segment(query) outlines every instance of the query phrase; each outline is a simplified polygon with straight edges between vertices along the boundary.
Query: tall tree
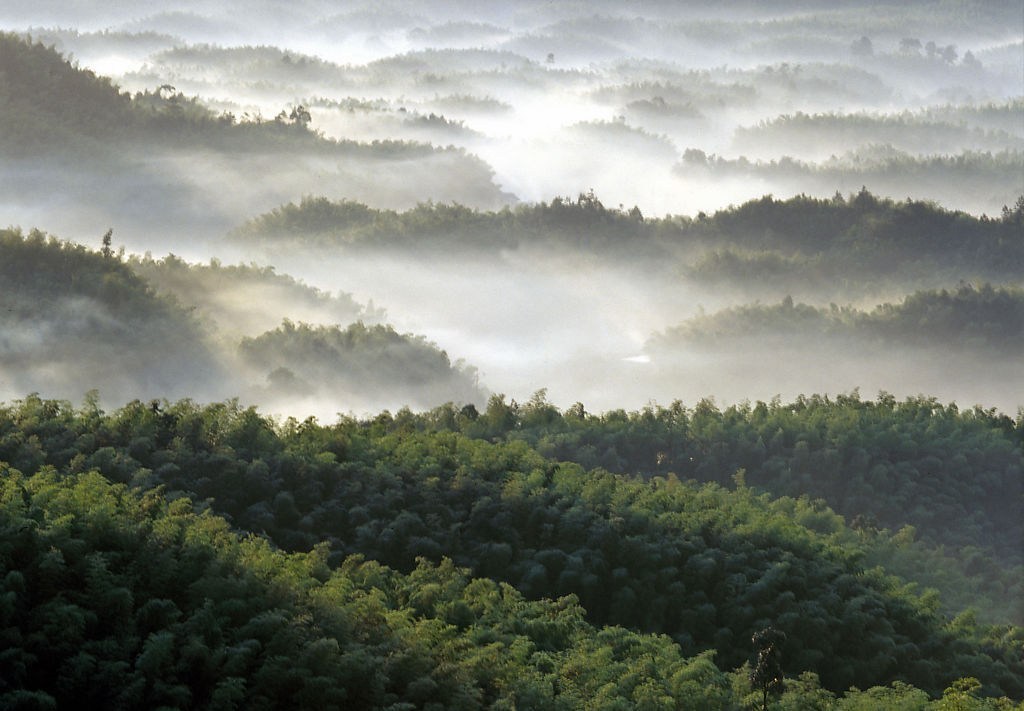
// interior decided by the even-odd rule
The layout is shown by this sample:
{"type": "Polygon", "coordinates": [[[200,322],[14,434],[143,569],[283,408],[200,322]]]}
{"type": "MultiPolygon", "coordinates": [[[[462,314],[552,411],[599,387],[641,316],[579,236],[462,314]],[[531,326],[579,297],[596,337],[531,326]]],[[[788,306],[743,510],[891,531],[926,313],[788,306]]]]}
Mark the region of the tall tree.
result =
{"type": "Polygon", "coordinates": [[[786,634],[770,626],[755,633],[752,637],[752,642],[757,652],[756,664],[750,673],[750,680],[754,687],[762,692],[762,711],[767,711],[769,695],[782,690],[783,680],[783,673],[781,661],[781,646],[786,638],[786,634]]]}

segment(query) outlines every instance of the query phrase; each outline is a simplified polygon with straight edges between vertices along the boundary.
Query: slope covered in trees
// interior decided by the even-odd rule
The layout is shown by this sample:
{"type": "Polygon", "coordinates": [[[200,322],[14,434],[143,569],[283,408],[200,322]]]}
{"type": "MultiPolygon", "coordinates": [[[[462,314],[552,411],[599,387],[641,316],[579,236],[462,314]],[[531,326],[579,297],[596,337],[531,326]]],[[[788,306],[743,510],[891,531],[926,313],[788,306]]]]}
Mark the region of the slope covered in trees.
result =
{"type": "MultiPolygon", "coordinates": [[[[58,147],[63,150],[114,143],[126,147],[137,141],[180,147],[201,144],[220,149],[307,151],[311,149],[338,153],[367,151],[371,148],[350,141],[329,141],[310,129],[308,111],[300,105],[269,121],[255,118],[240,122],[231,114],[217,114],[194,97],[187,97],[168,84],[133,95],[122,91],[110,79],[73,65],[51,47],[11,33],[0,32],[0,64],[5,80],[0,86],[0,127],[0,148],[17,156],[51,152],[58,147]]],[[[433,150],[428,146],[395,142],[377,147],[382,153],[416,155],[433,150]]]]}
{"type": "MultiPolygon", "coordinates": [[[[738,668],[750,657],[749,635],[770,624],[785,632],[786,673],[814,672],[828,689],[839,690],[906,680],[936,696],[956,677],[977,676],[990,694],[1024,695],[1013,628],[948,623],[937,613],[935,600],[915,595],[901,581],[861,567],[858,536],[824,506],[810,501],[757,495],[741,481],[733,492],[716,484],[684,483],[672,474],[644,482],[549,459],[521,441],[490,443],[452,431],[448,425],[462,421],[505,427],[513,422],[499,407],[474,419],[473,412],[442,409],[428,417],[383,414],[372,421],[343,420],[331,427],[290,421],[277,428],[253,410],[229,404],[200,408],[188,402],[152,407],[136,403],[110,415],[31,398],[2,409],[0,458],[25,475],[74,476],[95,468],[113,482],[145,490],[156,488],[204,502],[241,530],[261,532],[286,550],[319,550],[320,559],[332,567],[356,553],[414,575],[418,556],[436,562],[447,556],[476,575],[509,582],[530,599],[575,595],[590,621],[667,634],[686,656],[714,647],[720,669],[738,668]]],[[[25,495],[7,498],[20,507],[25,495]]]]}
{"type": "Polygon", "coordinates": [[[33,231],[28,234],[8,229],[0,233],[0,372],[26,390],[82,391],[81,383],[107,383],[109,396],[120,399],[145,393],[152,397],[164,393],[183,395],[197,389],[207,391],[225,375],[214,353],[205,344],[204,333],[190,315],[174,301],[158,296],[113,253],[108,245],[98,252],[33,231]]]}
{"type": "MultiPolygon", "coordinates": [[[[222,518],[195,510],[188,499],[167,499],[158,489],[139,493],[93,472],[61,476],[49,468],[29,477],[0,464],[0,532],[0,638],[4,643],[0,680],[0,703],[9,708],[219,708],[543,708],[548,709],[679,708],[733,709],[756,697],[744,667],[731,674],[718,670],[710,653],[686,658],[668,637],[637,634],[618,627],[594,628],[573,596],[529,602],[506,585],[470,576],[446,560],[436,565],[422,560],[406,575],[354,555],[333,569],[326,564],[324,547],[307,553],[283,554],[256,537],[239,538],[222,518]]],[[[976,679],[955,680],[934,704],[921,691],[900,682],[862,692],[851,688],[840,700],[820,687],[814,674],[805,673],[788,683],[782,702],[857,710],[883,702],[910,709],[1009,709],[1009,704],[982,699],[976,679]]]]}
{"type": "Polygon", "coordinates": [[[21,156],[52,152],[58,147],[64,151],[85,148],[99,149],[106,143],[123,143],[145,139],[173,145],[188,134],[189,141],[215,132],[220,137],[260,131],[269,142],[274,127],[281,136],[314,141],[317,137],[297,122],[290,122],[293,131],[285,132],[283,122],[237,127],[233,121],[217,116],[194,99],[188,99],[168,86],[133,97],[123,92],[107,78],[73,65],[53,49],[11,33],[1,32],[0,37],[0,62],[5,80],[0,86],[0,127],[0,146],[5,153],[21,156]]]}
{"type": "MultiPolygon", "coordinates": [[[[347,156],[354,158],[411,159],[426,158],[435,153],[456,152],[422,143],[401,141],[378,141],[371,143],[329,139],[310,128],[310,114],[304,105],[285,106],[279,115],[266,119],[260,116],[237,117],[229,112],[218,114],[195,97],[187,97],[169,84],[132,94],[124,92],[108,78],[74,65],[52,47],[14,33],[0,31],[0,72],[5,81],[0,84],[0,151],[16,157],[29,157],[79,149],[94,150],[113,146],[126,153],[139,146],[214,150],[228,152],[305,154],[312,151],[322,155],[347,156]]],[[[459,168],[489,184],[488,169],[477,159],[459,152],[459,168]]]]}
{"type": "Polygon", "coordinates": [[[858,525],[896,530],[911,524],[921,538],[953,548],[980,547],[997,553],[1014,566],[1022,563],[1019,542],[1024,537],[1020,497],[1024,483],[1024,420],[981,409],[961,411],[954,405],[945,406],[930,398],[913,398],[900,402],[885,393],[872,402],[855,393],[836,397],[802,397],[787,405],[779,401],[748,403],[720,408],[707,399],[688,409],[677,403],[669,407],[650,407],[638,412],[613,411],[600,415],[586,413],[581,404],[562,412],[540,397],[519,405],[493,397],[485,413],[473,421],[447,419],[449,425],[475,437],[525,440],[544,455],[618,473],[635,473],[649,478],[674,472],[681,477],[728,485],[737,471],[744,470],[746,484],[780,495],[817,497],[858,525]]]}
{"type": "MultiPolygon", "coordinates": [[[[938,120],[925,111],[893,115],[843,114],[832,113],[783,115],[755,126],[737,129],[733,147],[745,155],[757,154],[760,146],[770,146],[771,150],[802,159],[827,157],[832,154],[839,154],[863,146],[883,144],[913,154],[947,154],[965,151],[995,151],[1024,148],[1024,133],[1019,126],[1005,130],[986,130],[976,126],[968,126],[962,119],[958,122],[938,120]]],[[[991,108],[993,115],[1009,111],[1020,102],[1008,102],[991,108]]]]}
{"type": "Polygon", "coordinates": [[[747,305],[693,318],[653,339],[652,350],[666,353],[681,347],[734,348],[738,342],[754,341],[794,350],[830,345],[841,348],[857,344],[868,347],[911,346],[925,348],[962,349],[978,353],[994,353],[1008,356],[1024,350],[1024,291],[1019,288],[996,288],[986,284],[978,288],[964,284],[954,291],[928,291],[911,294],[898,304],[883,304],[868,312],[848,307],[817,308],[806,304],[794,304],[790,297],[774,305],[747,305]]]}
{"type": "Polygon", "coordinates": [[[112,224],[98,251],[12,228],[0,232],[0,708],[610,709],[1024,711],[1024,339],[1024,77],[1021,0],[910,0],[585,3],[317,0],[229,8],[222,3],[47,0],[0,5],[0,196],[7,224],[38,225],[92,243],[112,224]],[[469,355],[491,385],[517,399],[489,394],[458,356],[469,355]]]}
{"type": "Polygon", "coordinates": [[[215,259],[206,264],[191,263],[173,255],[156,260],[148,255],[144,257],[128,257],[128,266],[158,292],[170,295],[196,309],[197,316],[221,337],[228,335],[235,337],[258,334],[274,329],[286,318],[306,322],[348,324],[356,321],[373,322],[383,319],[384,314],[373,306],[360,304],[347,292],[328,293],[305,284],[287,275],[277,273],[273,267],[250,264],[226,265],[215,259]]]}
{"type": "Polygon", "coordinates": [[[232,232],[232,240],[275,246],[293,245],[302,246],[384,248],[431,252],[458,249],[491,253],[534,241],[550,241],[554,247],[571,245],[618,252],[630,243],[636,246],[649,242],[649,230],[645,230],[639,213],[625,214],[618,210],[606,208],[592,193],[574,199],[556,198],[550,202],[492,211],[479,211],[457,204],[422,203],[407,211],[381,210],[350,200],[335,202],[322,197],[306,197],[299,203],[290,203],[251,220],[232,232]]]}
{"type": "Polygon", "coordinates": [[[472,366],[450,361],[447,353],[421,336],[397,333],[391,326],[365,325],[361,318],[378,319],[383,313],[358,304],[347,294],[332,296],[256,266],[193,265],[172,256],[159,261],[146,257],[125,259],[111,249],[109,233],[97,252],[35,231],[0,230],[0,370],[4,391],[37,391],[48,395],[77,396],[87,390],[99,389],[106,400],[160,397],[165,394],[211,398],[242,395],[281,406],[305,398],[342,403],[353,410],[408,406],[427,407],[446,400],[482,404],[486,398],[472,366]],[[287,321],[286,314],[300,314],[319,321],[317,325],[287,321]]]}
{"type": "Polygon", "coordinates": [[[434,565],[423,561],[406,575],[355,556],[331,570],[322,547],[307,554],[283,554],[258,538],[239,538],[220,517],[194,511],[188,499],[169,500],[157,491],[133,492],[92,472],[60,478],[51,469],[27,478],[0,464],[0,532],[0,637],[5,645],[0,665],[0,704],[7,708],[297,708],[302,709],[383,708],[592,708],[670,699],[723,707],[730,693],[729,678],[714,666],[708,654],[686,660],[668,638],[589,626],[574,598],[528,602],[508,586],[470,577],[447,561],[434,565]]]}
{"type": "Polygon", "coordinates": [[[87,136],[100,132],[110,134],[126,124],[132,115],[129,98],[118,90],[109,79],[98,77],[92,72],[77,69],[64,60],[60,55],[38,43],[32,44],[11,33],[0,32],[0,106],[0,148],[6,153],[50,149],[55,144],[66,149],[81,135],[87,136]]]}
{"type": "MultiPolygon", "coordinates": [[[[373,248],[446,252],[463,249],[491,252],[523,246],[538,246],[618,259],[688,261],[727,250],[742,254],[763,253],[782,261],[816,259],[815,268],[842,271],[847,280],[864,275],[912,278],[936,269],[960,279],[987,273],[998,279],[1024,275],[1024,243],[1019,239],[1024,200],[1007,208],[999,219],[980,218],[925,202],[884,200],[864,190],[854,195],[827,200],[800,196],[780,201],[769,196],[708,215],[646,218],[636,209],[608,208],[593,193],[495,211],[477,211],[458,205],[425,203],[405,212],[377,209],[355,201],[308,197],[252,219],[232,232],[232,241],[281,249],[294,247],[373,248]]],[[[745,276],[721,274],[741,281],[745,276]]]]}
{"type": "Polygon", "coordinates": [[[678,174],[708,180],[761,180],[778,187],[779,192],[792,193],[802,190],[815,194],[827,194],[830,190],[853,191],[866,184],[881,195],[910,195],[918,200],[933,200],[946,204],[984,204],[988,212],[1014,200],[1021,190],[1020,174],[1024,166],[1024,151],[1017,149],[975,151],[969,150],[955,154],[942,153],[917,156],[884,143],[874,143],[833,155],[819,163],[808,162],[785,155],[768,161],[751,160],[743,156],[735,159],[687,153],[676,167],[678,174]]]}
{"type": "Polygon", "coordinates": [[[360,321],[343,328],[336,326],[314,326],[286,321],[280,327],[253,338],[243,338],[238,348],[241,359],[246,365],[266,375],[273,393],[283,396],[305,394],[338,402],[395,401],[420,408],[447,397],[463,403],[482,402],[485,396],[478,383],[475,369],[462,363],[452,363],[447,354],[422,337],[399,333],[389,326],[368,326],[360,321]]]}
{"type": "Polygon", "coordinates": [[[487,207],[503,204],[505,196],[493,183],[490,166],[461,149],[400,140],[362,141],[328,138],[312,129],[309,110],[295,99],[272,117],[215,112],[197,97],[188,97],[165,81],[129,94],[106,78],[72,64],[52,48],[16,34],[0,31],[0,172],[10,204],[32,219],[45,212],[50,228],[67,233],[80,226],[84,218],[116,225],[131,247],[182,250],[183,232],[192,243],[212,239],[258,210],[315,190],[381,199],[388,205],[405,206],[426,198],[456,200],[487,207]],[[172,229],[152,216],[157,214],[175,216],[172,229]],[[230,200],[223,199],[230,184],[230,200]]]}

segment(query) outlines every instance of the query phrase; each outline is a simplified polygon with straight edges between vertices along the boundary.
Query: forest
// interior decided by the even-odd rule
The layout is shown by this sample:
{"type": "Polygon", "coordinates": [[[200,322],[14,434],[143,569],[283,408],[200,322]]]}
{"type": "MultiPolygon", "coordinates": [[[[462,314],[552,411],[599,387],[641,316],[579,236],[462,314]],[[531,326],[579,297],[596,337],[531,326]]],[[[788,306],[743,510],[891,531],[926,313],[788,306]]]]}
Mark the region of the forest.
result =
{"type": "Polygon", "coordinates": [[[844,270],[849,277],[883,279],[902,275],[905,280],[942,271],[1019,280],[1024,272],[1024,248],[1017,237],[1024,220],[1024,195],[1005,207],[998,218],[978,217],[941,208],[933,202],[883,200],[863,189],[846,197],[838,191],[830,200],[797,196],[782,201],[768,195],[710,215],[645,217],[639,207],[624,209],[605,206],[593,192],[495,211],[478,211],[459,204],[422,203],[407,211],[379,210],[354,201],[333,202],[323,197],[305,197],[299,204],[289,203],[244,223],[229,234],[230,240],[261,246],[270,251],[300,248],[339,249],[397,249],[404,253],[498,252],[528,247],[584,251],[590,259],[670,261],[691,267],[696,277],[710,270],[704,262],[723,253],[778,255],[783,260],[817,259],[816,270],[844,270]]]}
{"type": "Polygon", "coordinates": [[[588,2],[296,2],[30,3],[0,5],[0,709],[704,709],[726,711],[1024,711],[1024,41],[1022,0],[588,2]]]}
{"type": "MultiPolygon", "coordinates": [[[[889,466],[926,466],[942,445],[968,452],[959,472],[935,473],[951,487],[906,492],[924,513],[934,504],[966,501],[949,494],[974,471],[993,469],[1019,490],[1024,424],[983,412],[963,414],[927,403],[842,401],[759,405],[744,417],[707,406],[621,416],[636,433],[622,439],[614,414],[595,418],[578,409],[562,414],[539,399],[518,409],[495,398],[484,413],[450,407],[417,416],[408,411],[323,426],[312,420],[276,423],[237,403],[137,402],[107,415],[91,395],[81,408],[33,397],[5,406],[0,415],[0,455],[4,462],[4,702],[34,709],[64,703],[198,706],[279,705],[292,693],[301,707],[357,705],[521,706],[542,708],[703,706],[733,709],[752,693],[749,638],[763,628],[777,629],[785,640],[779,651],[789,678],[781,703],[861,709],[888,698],[912,708],[946,708],[1009,708],[1024,689],[1020,627],[981,623],[972,612],[944,617],[936,589],[925,591],[863,561],[885,555],[876,517],[898,521],[899,512],[862,510],[852,528],[820,498],[771,496],[759,484],[780,490],[792,483],[738,468],[727,486],[712,480],[735,463],[722,445],[755,421],[790,420],[793,432],[827,426],[835,440],[811,448],[805,438],[766,461],[767,472],[799,470],[800,460],[865,453],[848,479],[880,476],[870,459],[904,451],[883,442],[894,427],[935,437],[889,466]],[[545,441],[575,431],[564,447],[582,455],[616,441],[663,446],[659,433],[674,435],[675,458],[659,452],[646,461],[666,472],[641,479],[544,455],[545,441]],[[683,449],[701,482],[674,473],[683,449]]],[[[976,506],[1011,540],[1022,521],[1019,491],[976,506]]],[[[920,520],[922,537],[975,547],[991,538],[969,522],[951,535],[920,520]]],[[[833,500],[855,511],[865,499],[854,487],[841,486],[833,500]]],[[[628,452],[642,468],[645,452],[628,452]]]]}

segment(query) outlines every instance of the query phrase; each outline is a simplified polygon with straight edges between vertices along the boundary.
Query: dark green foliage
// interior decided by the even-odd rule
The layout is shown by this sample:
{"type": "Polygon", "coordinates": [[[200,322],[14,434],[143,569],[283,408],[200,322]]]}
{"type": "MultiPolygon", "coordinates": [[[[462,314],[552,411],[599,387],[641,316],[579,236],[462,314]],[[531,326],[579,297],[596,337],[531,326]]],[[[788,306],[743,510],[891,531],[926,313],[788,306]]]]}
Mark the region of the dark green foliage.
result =
{"type": "MultiPolygon", "coordinates": [[[[19,153],[97,146],[103,141],[147,138],[173,144],[186,134],[193,138],[214,132],[222,139],[229,134],[237,136],[253,132],[225,117],[218,117],[193,98],[189,99],[169,86],[131,96],[120,91],[109,79],[72,65],[51,47],[5,32],[0,34],[0,70],[4,79],[0,84],[0,125],[0,147],[6,152],[19,153]]],[[[316,139],[301,122],[268,121],[248,127],[269,136],[273,132],[316,139]]]]}
{"type": "Polygon", "coordinates": [[[619,628],[595,629],[583,621],[583,611],[571,597],[529,603],[508,586],[471,578],[445,561],[436,566],[421,561],[407,576],[354,556],[332,571],[325,563],[323,547],[308,554],[284,555],[256,537],[240,538],[218,517],[195,513],[188,499],[167,500],[157,489],[139,495],[92,472],[62,477],[49,468],[29,478],[0,464],[0,706],[7,708],[149,709],[158,707],[283,709],[420,708],[624,708],[652,694],[679,703],[707,700],[707,708],[725,708],[729,681],[705,655],[685,660],[668,638],[639,635],[619,628]]]}
{"type": "MultiPolygon", "coordinates": [[[[437,561],[447,556],[479,575],[511,583],[530,599],[576,595],[591,622],[669,633],[688,656],[713,647],[722,666],[732,669],[749,657],[749,636],[769,623],[787,634],[783,650],[789,672],[814,671],[829,690],[906,680],[937,695],[954,677],[977,675],[990,693],[1024,695],[1024,681],[1015,669],[1021,660],[1010,635],[1001,642],[985,627],[946,626],[930,599],[915,596],[897,580],[861,567],[859,537],[819,503],[755,495],[742,481],[735,492],[716,485],[685,484],[672,475],[646,483],[547,459],[520,440],[493,444],[448,430],[450,426],[499,432],[508,425],[552,428],[581,413],[562,415],[539,402],[522,415],[513,407],[476,416],[453,408],[418,417],[406,411],[365,421],[343,420],[333,427],[290,421],[278,428],[252,410],[229,404],[200,408],[188,402],[160,406],[132,405],[111,415],[31,398],[3,410],[0,420],[0,458],[28,474],[48,465],[68,474],[96,467],[110,479],[146,489],[160,484],[174,495],[205,501],[242,530],[261,532],[286,549],[310,550],[323,540],[328,565],[356,552],[406,572],[414,570],[418,556],[437,561]]],[[[677,409],[677,421],[699,438],[722,414],[703,406],[691,415],[677,409]]],[[[558,649],[557,630],[537,630],[538,649],[558,649]]],[[[805,403],[773,415],[798,421],[812,409],[805,403]]],[[[707,466],[713,455],[694,447],[690,456],[707,466]]],[[[630,423],[630,417],[611,414],[607,422],[630,423]]],[[[845,416],[871,405],[852,403],[845,416]]],[[[973,418],[952,418],[971,430],[973,418]]],[[[466,613],[452,609],[454,624],[466,613]]]]}
{"type": "Polygon", "coordinates": [[[109,80],[72,66],[54,50],[39,43],[34,44],[10,33],[0,31],[0,150],[14,153],[45,147],[50,141],[61,148],[67,147],[73,137],[115,132],[127,128],[132,116],[129,98],[121,93],[109,80]]]}
{"type": "MultiPolygon", "coordinates": [[[[777,401],[720,408],[705,400],[689,411],[679,403],[632,413],[614,411],[595,417],[578,404],[562,413],[541,398],[519,406],[494,397],[485,413],[476,419],[462,419],[450,411],[433,414],[434,426],[457,428],[475,437],[525,440],[547,457],[651,477],[671,473],[730,486],[737,470],[744,469],[746,483],[777,495],[823,499],[855,526],[868,550],[866,559],[943,593],[943,608],[953,612],[973,604],[988,621],[1009,620],[1024,624],[1024,569],[1019,542],[1024,538],[1020,500],[1024,467],[1021,451],[1023,421],[978,408],[964,412],[923,397],[900,402],[883,394],[876,402],[862,401],[856,393],[832,399],[814,396],[786,405],[777,401]]],[[[831,531],[835,522],[814,515],[816,530],[831,531]]]]}
{"type": "Polygon", "coordinates": [[[779,495],[819,497],[858,525],[898,529],[910,523],[922,538],[956,548],[978,546],[997,552],[1007,562],[1021,564],[1020,540],[1024,535],[1021,495],[1024,491],[1024,461],[1019,430],[1023,421],[980,408],[961,412],[955,405],[944,406],[929,398],[913,398],[900,402],[885,394],[871,402],[855,393],[832,398],[815,396],[787,404],[776,401],[719,408],[705,399],[689,410],[679,403],[628,414],[622,411],[580,416],[571,409],[562,414],[545,402],[517,406],[503,426],[484,432],[480,421],[462,425],[467,434],[525,440],[546,456],[650,477],[670,473],[729,486],[736,470],[745,469],[746,483],[779,495]]]}
{"type": "Polygon", "coordinates": [[[1020,201],[1003,209],[1000,219],[980,218],[939,208],[926,202],[907,201],[900,203],[879,199],[864,189],[846,199],[837,193],[831,201],[800,197],[782,201],[764,197],[697,222],[692,229],[699,243],[711,247],[683,268],[684,276],[707,287],[734,287],[759,297],[779,298],[780,294],[799,292],[820,300],[822,294],[860,296],[867,294],[923,289],[956,282],[996,280],[1019,284],[1024,268],[1024,234],[1020,225],[1020,201]]]}
{"type": "Polygon", "coordinates": [[[429,251],[454,248],[490,252],[543,241],[553,246],[616,251],[642,243],[647,232],[638,211],[632,214],[605,207],[592,193],[578,195],[578,199],[556,198],[549,203],[484,212],[456,204],[423,203],[405,212],[375,209],[354,201],[333,202],[325,198],[306,197],[298,204],[291,203],[252,220],[232,233],[233,239],[243,241],[254,240],[270,244],[285,244],[292,241],[307,245],[379,247],[429,251]]]}
{"type": "Polygon", "coordinates": [[[930,203],[910,200],[900,203],[876,197],[865,189],[847,199],[838,195],[830,201],[799,196],[786,200],[776,200],[768,196],[716,214],[707,220],[697,221],[694,231],[705,238],[713,235],[733,249],[769,250],[789,255],[842,257],[850,271],[857,272],[866,267],[886,271],[893,261],[903,264],[919,262],[936,266],[956,265],[963,269],[982,267],[1019,275],[1024,269],[1024,242],[1010,221],[973,217],[962,212],[946,210],[930,203]]]}
{"type": "Polygon", "coordinates": [[[93,251],[83,246],[60,240],[34,229],[27,236],[17,229],[0,230],[0,281],[3,285],[5,298],[12,300],[20,296],[30,300],[54,301],[75,297],[95,298],[118,315],[137,315],[138,320],[166,318],[173,304],[155,298],[145,282],[137,277],[119,260],[111,259],[114,255],[109,245],[110,233],[103,235],[103,251],[93,251]]]}

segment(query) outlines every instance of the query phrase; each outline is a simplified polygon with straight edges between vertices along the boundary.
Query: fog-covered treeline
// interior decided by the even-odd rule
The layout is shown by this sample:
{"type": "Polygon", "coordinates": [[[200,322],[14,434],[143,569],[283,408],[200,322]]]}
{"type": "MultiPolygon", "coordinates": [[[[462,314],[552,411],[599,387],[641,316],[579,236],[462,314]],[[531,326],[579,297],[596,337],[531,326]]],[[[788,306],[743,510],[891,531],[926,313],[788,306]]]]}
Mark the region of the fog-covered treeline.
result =
{"type": "Polygon", "coordinates": [[[251,397],[280,405],[305,399],[323,403],[324,394],[338,404],[336,411],[363,410],[385,403],[426,407],[445,399],[482,404],[485,398],[472,367],[450,362],[447,354],[421,336],[399,333],[389,326],[363,323],[384,317],[377,309],[356,303],[347,293],[332,296],[265,268],[249,266],[193,265],[175,257],[125,259],[111,248],[113,234],[104,235],[101,248],[95,251],[37,232],[0,231],[0,320],[4,327],[0,342],[0,387],[11,397],[16,389],[69,394],[88,382],[108,400],[194,395],[251,397]],[[291,323],[289,315],[317,323],[291,323]]]}
{"type": "Polygon", "coordinates": [[[0,33],[0,62],[12,79],[3,83],[0,107],[0,179],[10,203],[24,216],[48,215],[47,228],[79,234],[82,229],[102,232],[104,225],[117,224],[123,239],[136,249],[168,244],[189,252],[189,243],[204,253],[207,240],[261,209],[292,198],[297,191],[330,190],[400,206],[413,204],[424,196],[417,186],[429,179],[445,176],[438,192],[426,194],[437,199],[462,199],[479,206],[497,206],[505,198],[491,181],[491,169],[478,158],[459,150],[398,139],[368,142],[327,138],[310,126],[309,111],[299,102],[286,102],[269,117],[215,111],[197,98],[187,96],[165,82],[130,93],[88,70],[75,67],[45,45],[10,33],[0,33]],[[185,244],[175,245],[174,231],[187,230],[193,237],[185,244]],[[174,227],[152,219],[154,212],[167,215],[174,227]],[[62,207],[54,210],[55,193],[62,207]]]}
{"type": "Polygon", "coordinates": [[[204,342],[199,324],[176,302],[156,295],[107,246],[97,252],[33,231],[26,235],[17,230],[0,230],[0,320],[4,324],[0,341],[0,371],[4,390],[77,392],[84,381],[103,386],[110,397],[121,399],[147,393],[171,392],[180,397],[195,391],[214,392],[224,372],[204,342]]]}
{"type": "MultiPolygon", "coordinates": [[[[58,5],[8,8],[0,19],[5,27],[68,55],[121,89],[120,110],[133,95],[136,116],[147,115],[146,143],[187,142],[191,147],[142,165],[132,160],[115,171],[135,173],[136,190],[152,182],[145,200],[181,214],[186,199],[155,187],[169,170],[194,199],[242,174],[269,177],[206,210],[236,221],[309,192],[359,200],[377,207],[407,208],[426,198],[489,207],[593,190],[612,204],[638,205],[645,214],[709,211],[771,192],[782,196],[856,191],[862,185],[885,197],[939,200],[946,206],[993,214],[1021,193],[1021,21],[1012,4],[919,2],[887,6],[883,20],[862,8],[815,3],[671,8],[659,3],[576,8],[521,2],[504,9],[464,8],[472,21],[447,5],[352,5],[343,11],[304,1],[284,12],[264,4],[241,17],[215,5],[96,10],[93,21],[72,21],[81,11],[58,5]],[[311,159],[313,133],[339,141],[339,164],[311,159]],[[680,159],[688,151],[702,151],[723,160],[716,172],[680,159]],[[293,160],[275,160],[264,154],[284,142],[293,160]],[[226,160],[221,152],[242,146],[248,156],[226,160]],[[424,144],[464,151],[423,151],[424,144]],[[189,118],[189,131],[174,122],[189,118]]],[[[80,143],[54,115],[115,129],[122,139],[102,152],[130,158],[136,142],[124,142],[126,114],[96,105],[100,92],[63,79],[62,91],[48,90],[44,104],[10,93],[6,105],[17,110],[8,137],[28,135],[15,146],[23,153],[56,131],[50,144],[80,143]]],[[[198,210],[192,227],[208,238],[226,228],[198,210]]],[[[64,188],[102,205],[87,189],[89,170],[79,180],[64,179],[64,188]]],[[[81,213],[51,221],[48,227],[67,234],[81,213]]],[[[18,66],[17,76],[40,87],[53,83],[18,66]]],[[[146,245],[146,231],[133,229],[128,245],[146,245]]],[[[26,190],[18,204],[39,206],[26,190]]]]}
{"type": "MultiPolygon", "coordinates": [[[[845,196],[839,191],[828,200],[800,196],[782,201],[768,195],[709,215],[646,217],[639,208],[608,207],[593,192],[495,211],[474,210],[459,204],[422,203],[407,211],[381,210],[350,200],[334,202],[322,197],[306,197],[256,217],[232,231],[229,239],[260,248],[275,256],[292,249],[382,250],[406,254],[499,253],[520,248],[585,255],[587,259],[663,263],[667,260],[693,262],[691,278],[725,277],[723,263],[716,269],[709,261],[724,254],[742,254],[764,259],[771,255],[798,268],[802,262],[810,279],[815,268],[832,277],[839,273],[863,281],[897,277],[903,284],[932,273],[1019,279],[1024,273],[1024,243],[1017,239],[1024,215],[1024,195],[1009,203],[997,218],[978,218],[960,211],[945,210],[932,202],[883,200],[863,189],[845,196]]],[[[771,280],[771,274],[761,274],[759,281],[771,280]]],[[[737,282],[750,275],[736,274],[737,282]]]]}
{"type": "Polygon", "coordinates": [[[384,320],[385,314],[371,305],[358,303],[348,292],[329,293],[308,285],[288,275],[278,273],[272,266],[260,266],[254,263],[229,265],[213,259],[204,264],[190,263],[172,254],[160,259],[147,255],[142,257],[132,256],[127,262],[130,269],[145,280],[156,292],[169,295],[194,309],[193,314],[220,338],[244,336],[271,330],[287,318],[305,322],[346,324],[358,321],[369,323],[384,320]]]}

